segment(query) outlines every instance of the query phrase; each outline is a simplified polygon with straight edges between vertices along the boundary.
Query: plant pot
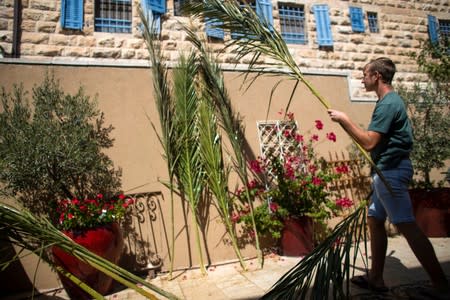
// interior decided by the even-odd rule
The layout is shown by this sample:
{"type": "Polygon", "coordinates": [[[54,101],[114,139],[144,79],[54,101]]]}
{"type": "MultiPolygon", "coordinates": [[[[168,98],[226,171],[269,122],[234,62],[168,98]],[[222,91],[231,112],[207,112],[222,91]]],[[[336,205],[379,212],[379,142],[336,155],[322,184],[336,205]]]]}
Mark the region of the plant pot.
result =
{"type": "Polygon", "coordinates": [[[409,191],[412,203],[413,209],[417,224],[428,237],[450,237],[450,188],[437,188],[429,190],[419,189],[412,189],[409,191]]]}
{"type": "Polygon", "coordinates": [[[284,227],[281,234],[281,244],[282,254],[285,256],[303,256],[308,254],[312,251],[314,247],[313,238],[313,222],[311,218],[303,216],[304,217],[293,218],[289,218],[284,221],[284,227]]]}
{"type": "MultiPolygon", "coordinates": [[[[112,223],[110,224],[90,229],[63,231],[63,233],[79,244],[96,254],[116,264],[118,263],[123,249],[123,242],[122,231],[118,223],[112,223]]],[[[55,263],[68,271],[95,290],[103,295],[107,294],[110,290],[113,283],[113,279],[84,262],[65,252],[56,246],[53,246],[52,251],[55,263]]],[[[71,299],[91,299],[92,297],[70,280],[61,274],[58,274],[67,293],[71,299]]]]}

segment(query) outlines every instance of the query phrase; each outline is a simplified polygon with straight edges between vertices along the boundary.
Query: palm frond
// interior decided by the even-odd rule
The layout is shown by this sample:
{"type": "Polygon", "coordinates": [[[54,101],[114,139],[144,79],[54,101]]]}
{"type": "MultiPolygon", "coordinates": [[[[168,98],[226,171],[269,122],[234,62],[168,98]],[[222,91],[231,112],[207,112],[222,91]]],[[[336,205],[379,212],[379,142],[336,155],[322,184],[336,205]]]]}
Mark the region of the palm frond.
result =
{"type": "Polygon", "coordinates": [[[169,179],[170,200],[171,232],[171,243],[169,251],[170,266],[169,267],[169,276],[172,277],[173,267],[175,255],[174,200],[174,182],[176,174],[176,167],[178,160],[178,155],[175,130],[172,120],[175,114],[174,107],[170,92],[167,68],[163,64],[160,42],[154,32],[154,23],[149,23],[148,17],[139,5],[138,10],[142,24],[143,37],[147,47],[152,68],[155,101],[159,117],[161,132],[160,136],[154,124],[150,121],[163,149],[168,171],[169,179]]]}
{"type": "MultiPolygon", "coordinates": [[[[218,122],[227,136],[232,148],[232,153],[231,157],[233,161],[234,168],[244,186],[248,186],[248,180],[247,161],[255,158],[245,149],[249,149],[245,137],[245,130],[242,125],[242,118],[238,113],[234,111],[227,91],[224,84],[223,75],[219,65],[215,61],[210,52],[206,47],[204,41],[201,40],[191,27],[184,26],[184,29],[188,36],[187,38],[194,46],[198,52],[198,58],[200,62],[199,66],[208,95],[212,102],[215,109],[215,114],[218,119],[218,122]]],[[[253,203],[248,196],[247,202],[250,208],[255,235],[256,247],[259,265],[262,267],[263,263],[263,258],[260,246],[258,233],[256,229],[256,224],[253,215],[253,203]]]]}
{"type": "MultiPolygon", "coordinates": [[[[83,261],[144,296],[150,299],[157,299],[153,294],[136,285],[139,284],[168,299],[179,299],[174,295],[169,293],[103,258],[93,253],[82,246],[76,243],[52,225],[48,219],[42,217],[38,218],[28,211],[24,209],[18,209],[0,202],[0,233],[9,237],[10,242],[22,249],[26,249],[36,254],[42,254],[42,258],[50,265],[54,265],[53,261],[47,253],[52,246],[56,245],[66,252],[83,261]]],[[[65,275],[77,282],[80,281],[72,275],[65,272],[65,275]]],[[[89,292],[88,288],[85,292],[89,292]]],[[[96,295],[91,296],[96,297],[96,295]]]]}
{"type": "Polygon", "coordinates": [[[205,178],[204,165],[202,161],[199,144],[198,119],[198,107],[200,100],[197,91],[197,67],[195,63],[196,57],[192,52],[187,58],[181,54],[178,65],[174,70],[174,105],[176,114],[172,120],[176,129],[177,140],[176,141],[179,154],[179,160],[176,166],[177,179],[181,187],[180,189],[186,198],[191,209],[193,229],[195,234],[198,254],[202,273],[206,273],[205,266],[203,260],[203,252],[200,243],[200,239],[198,213],[198,208],[204,189],[205,178]]]}
{"type": "MultiPolygon", "coordinates": [[[[366,232],[365,228],[366,222],[366,206],[364,202],[349,216],[339,223],[328,237],[309,254],[305,257],[295,266],[278,280],[274,285],[262,298],[274,300],[278,299],[282,300],[287,299],[345,299],[349,297],[349,280],[352,275],[351,273],[350,266],[355,264],[359,251],[360,244],[366,240],[366,232]]],[[[367,253],[367,249],[364,249],[364,253],[367,253]]],[[[363,258],[367,262],[367,257],[363,258]]]]}
{"type": "MultiPolygon", "coordinates": [[[[199,2],[190,2],[183,7],[184,10],[196,17],[210,20],[213,27],[221,28],[237,34],[237,38],[226,41],[225,48],[232,48],[238,61],[245,57],[250,57],[249,66],[249,70],[257,71],[257,76],[263,75],[272,68],[276,67],[276,73],[286,76],[294,80],[301,81],[308,89],[321,103],[326,109],[330,109],[331,105],[313,86],[303,75],[298,65],[290,53],[286,43],[279,32],[272,27],[265,19],[261,19],[251,7],[246,5],[243,9],[236,0],[225,1],[219,0],[204,0],[199,2]],[[274,64],[269,68],[260,63],[259,59],[262,55],[274,60],[274,64]]],[[[374,163],[369,155],[359,143],[342,127],[346,131],[353,142],[360,152],[371,165],[373,169],[382,180],[390,192],[393,193],[392,187],[387,181],[379,169],[374,163]]],[[[246,78],[250,72],[245,72],[246,78]]]]}

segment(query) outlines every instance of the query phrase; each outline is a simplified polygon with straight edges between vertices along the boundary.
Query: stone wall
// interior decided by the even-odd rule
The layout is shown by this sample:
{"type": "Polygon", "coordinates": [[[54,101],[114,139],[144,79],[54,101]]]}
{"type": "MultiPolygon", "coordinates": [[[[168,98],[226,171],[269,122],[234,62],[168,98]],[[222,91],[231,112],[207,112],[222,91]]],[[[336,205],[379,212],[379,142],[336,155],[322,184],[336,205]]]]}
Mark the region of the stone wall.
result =
{"type": "MultiPolygon", "coordinates": [[[[409,82],[422,78],[413,59],[409,55],[419,50],[421,42],[428,39],[427,24],[427,14],[433,14],[439,18],[450,19],[450,6],[447,0],[428,0],[416,1],[394,0],[343,0],[319,1],[293,0],[288,2],[304,4],[308,40],[306,45],[290,45],[291,52],[305,72],[316,71],[326,74],[331,71],[348,72],[352,100],[366,100],[369,96],[362,91],[360,82],[362,73],[361,68],[373,57],[390,56],[398,66],[397,80],[409,82]],[[311,7],[316,3],[325,3],[329,4],[334,44],[332,49],[325,50],[319,48],[315,40],[316,35],[315,20],[311,7]],[[378,13],[379,33],[369,33],[366,17],[365,33],[352,33],[348,6],[357,6],[362,8],[364,12],[370,11],[378,13]]],[[[132,34],[115,34],[94,32],[94,0],[84,0],[84,26],[82,31],[62,29],[59,21],[61,5],[61,1],[53,0],[22,0],[22,9],[20,55],[21,59],[48,60],[59,62],[81,62],[100,63],[104,60],[113,60],[113,63],[123,63],[132,64],[144,61],[149,57],[139,30],[139,20],[137,12],[138,0],[133,0],[132,16],[132,34]]],[[[189,18],[173,16],[173,0],[168,0],[167,6],[168,10],[162,21],[162,35],[163,45],[167,58],[176,62],[180,50],[188,49],[189,45],[185,40],[186,35],[182,32],[178,22],[188,22],[189,18]]],[[[13,13],[14,0],[0,0],[0,45],[4,50],[6,58],[12,49],[13,13]]],[[[230,68],[236,67],[233,53],[224,53],[218,59],[225,67],[228,63],[230,68]]],[[[275,28],[279,28],[277,1],[273,0],[273,12],[275,28]]],[[[211,46],[215,49],[221,49],[224,44],[215,41],[211,46]]],[[[224,39],[230,39],[229,34],[224,39]]]]}

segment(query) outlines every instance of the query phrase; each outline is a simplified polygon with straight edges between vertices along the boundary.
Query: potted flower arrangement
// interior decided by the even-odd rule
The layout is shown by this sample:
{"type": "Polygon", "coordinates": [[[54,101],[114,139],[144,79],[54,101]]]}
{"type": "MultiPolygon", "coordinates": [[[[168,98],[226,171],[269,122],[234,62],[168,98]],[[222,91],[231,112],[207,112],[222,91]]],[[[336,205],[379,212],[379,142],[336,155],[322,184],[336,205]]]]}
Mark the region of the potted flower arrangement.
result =
{"type": "MultiPolygon", "coordinates": [[[[114,145],[109,135],[113,128],[104,124],[104,116],[96,107],[97,103],[86,96],[81,88],[75,95],[65,94],[55,77],[47,74],[42,83],[33,88],[32,101],[28,100],[25,93],[21,87],[16,87],[12,94],[2,89],[0,113],[0,181],[5,195],[17,200],[18,204],[40,217],[48,218],[56,227],[64,231],[66,235],[74,239],[87,237],[86,230],[99,230],[110,236],[114,237],[113,242],[118,248],[113,251],[107,245],[91,248],[85,243],[86,248],[117,263],[117,255],[121,254],[123,242],[117,222],[123,215],[130,201],[121,195],[121,170],[114,168],[113,161],[102,151],[114,145]],[[102,254],[103,248],[107,252],[117,252],[113,258],[109,253],[102,254]]],[[[103,279],[91,270],[87,271],[87,265],[77,261],[81,271],[70,270],[75,275],[89,274],[80,279],[105,294],[110,286],[109,279],[103,279]]],[[[54,250],[55,262],[65,265],[69,260],[69,254],[58,256],[54,250]]],[[[89,297],[76,294],[74,298],[89,297]]],[[[68,280],[60,276],[64,284],[68,280]]],[[[96,242],[102,238],[94,238],[96,242]]]]}
{"type": "MultiPolygon", "coordinates": [[[[315,243],[319,242],[326,234],[326,221],[343,209],[353,206],[353,202],[347,198],[340,198],[329,191],[328,185],[342,174],[349,171],[348,166],[342,165],[334,169],[329,166],[324,159],[316,154],[314,147],[320,138],[318,133],[311,134],[308,138],[296,132],[295,126],[289,126],[292,130],[281,132],[291,143],[286,152],[279,156],[274,152],[249,163],[255,177],[248,186],[237,191],[238,198],[242,198],[247,192],[255,200],[254,215],[258,234],[269,236],[280,241],[282,250],[284,255],[302,255],[311,251],[315,243]]],[[[244,224],[244,232],[252,236],[250,209],[247,205],[238,205],[234,213],[233,221],[244,224]]],[[[336,142],[336,137],[333,132],[325,133],[326,140],[336,142]]],[[[319,120],[315,120],[315,130],[322,131],[323,123],[319,120]]],[[[294,122],[293,114],[289,114],[290,122],[294,122]]]]}

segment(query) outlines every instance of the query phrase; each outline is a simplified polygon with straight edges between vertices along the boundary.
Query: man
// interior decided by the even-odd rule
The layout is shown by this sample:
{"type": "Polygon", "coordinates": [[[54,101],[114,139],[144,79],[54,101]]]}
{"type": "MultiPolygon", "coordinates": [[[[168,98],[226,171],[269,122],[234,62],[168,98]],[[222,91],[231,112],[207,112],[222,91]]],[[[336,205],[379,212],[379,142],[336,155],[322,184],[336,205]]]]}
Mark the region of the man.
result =
{"type": "Polygon", "coordinates": [[[408,191],[408,187],[413,175],[413,170],[409,156],[413,144],[412,131],[403,100],[393,89],[391,83],[396,70],[394,62],[387,58],[379,58],[370,62],[364,67],[362,81],[367,91],[372,91],[376,93],[378,98],[368,130],[364,130],[358,127],[345,113],[330,109],[328,113],[332,120],[341,124],[344,129],[366,150],[370,152],[372,159],[390,185],[391,192],[377,174],[373,172],[373,193],[368,212],[368,221],[371,243],[371,268],[367,276],[356,276],[351,281],[358,286],[380,292],[388,291],[383,278],[383,273],[387,248],[387,235],[384,225],[387,216],[406,239],[413,252],[428,274],[435,289],[441,294],[448,294],[448,281],[438,261],[432,245],[428,239],[416,224],[408,191]]]}

